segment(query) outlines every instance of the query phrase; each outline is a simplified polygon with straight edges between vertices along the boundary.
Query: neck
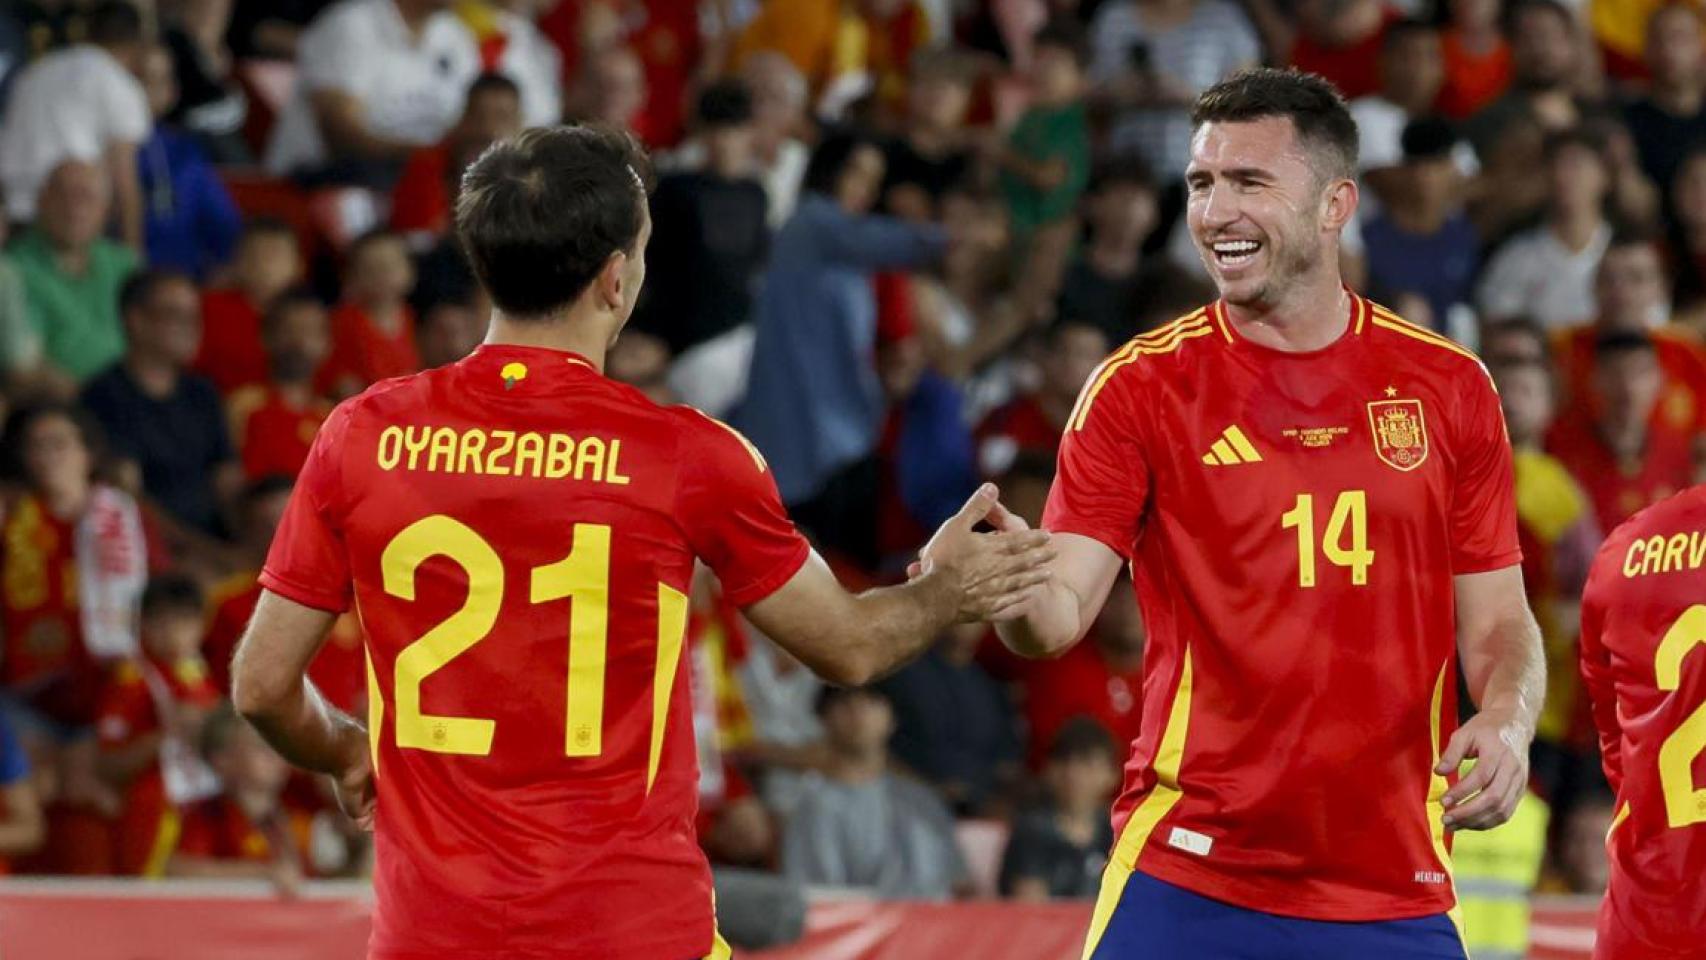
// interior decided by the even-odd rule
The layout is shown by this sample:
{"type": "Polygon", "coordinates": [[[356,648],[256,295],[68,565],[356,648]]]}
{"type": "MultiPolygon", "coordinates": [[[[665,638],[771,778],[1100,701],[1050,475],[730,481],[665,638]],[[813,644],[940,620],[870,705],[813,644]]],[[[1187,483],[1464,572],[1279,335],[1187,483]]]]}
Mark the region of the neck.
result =
{"type": "Polygon", "coordinates": [[[92,486],[85,481],[73,487],[61,490],[45,490],[40,493],[40,497],[50,513],[59,519],[68,520],[80,516],[86,507],[92,491],[92,486]]]}
{"type": "Polygon", "coordinates": [[[1706,98],[1706,86],[1694,81],[1682,81],[1668,84],[1655,84],[1652,94],[1652,101],[1667,113],[1678,116],[1692,116],[1700,111],[1706,98]]]}
{"type": "Polygon", "coordinates": [[[927,156],[938,156],[946,152],[951,147],[951,138],[947,131],[939,129],[931,124],[921,123],[914,126],[908,133],[907,142],[918,153],[927,156]]]}
{"type": "Polygon", "coordinates": [[[1602,440],[1621,465],[1638,465],[1643,458],[1646,435],[1646,424],[1644,420],[1633,418],[1625,423],[1602,423],[1599,431],[1602,440]]]}
{"type": "Polygon", "coordinates": [[[1099,236],[1094,238],[1087,254],[1087,258],[1096,271],[1104,276],[1125,277],[1136,272],[1141,258],[1142,242],[1127,242],[1122,238],[1109,239],[1099,236]]]}
{"type": "Polygon", "coordinates": [[[1037,393],[1037,402],[1047,420],[1051,424],[1064,429],[1071,415],[1072,409],[1076,401],[1075,397],[1063,399],[1045,389],[1037,393]]]}
{"type": "Polygon", "coordinates": [[[1344,290],[1337,266],[1337,252],[1327,254],[1329,259],[1310,277],[1300,279],[1286,296],[1271,305],[1227,305],[1227,317],[1240,334],[1258,344],[1289,352],[1304,352],[1322,348],[1336,341],[1349,326],[1351,314],[1351,300],[1344,290]]]}
{"type": "Polygon", "coordinates": [[[157,398],[166,396],[172,393],[176,386],[180,375],[176,365],[168,361],[164,361],[141,352],[132,352],[125,360],[125,365],[132,378],[146,395],[157,398]]]}
{"type": "Polygon", "coordinates": [[[577,316],[577,308],[572,308],[565,319],[531,322],[517,321],[494,308],[485,343],[489,345],[529,347],[571,352],[583,357],[602,373],[604,369],[606,355],[612,338],[606,334],[607,324],[596,322],[591,317],[577,316]]]}
{"type": "Polygon", "coordinates": [[[1455,29],[1461,45],[1473,52],[1483,53],[1497,45],[1502,38],[1495,22],[1477,24],[1473,23],[1459,26],[1455,29]]]}
{"type": "Polygon", "coordinates": [[[63,244],[49,236],[48,243],[54,260],[61,272],[73,275],[80,275],[86,271],[90,257],[90,246],[63,244]]]}
{"type": "Polygon", "coordinates": [[[1438,231],[1443,225],[1446,219],[1445,211],[1402,199],[1398,202],[1387,205],[1387,211],[1392,221],[1401,229],[1408,233],[1419,235],[1430,235],[1438,231]]]}
{"type": "Polygon", "coordinates": [[[1595,208],[1578,209],[1564,208],[1557,211],[1552,221],[1552,231],[1571,252],[1579,252],[1589,245],[1602,222],[1602,214],[1595,208]]]}
{"type": "Polygon", "coordinates": [[[311,381],[281,381],[275,379],[274,386],[280,396],[288,406],[296,408],[306,407],[314,397],[311,381]]]}
{"type": "Polygon", "coordinates": [[[881,750],[866,752],[838,753],[832,760],[828,771],[833,778],[844,783],[862,783],[876,780],[886,772],[887,766],[886,752],[881,750]]]}
{"type": "Polygon", "coordinates": [[[1513,434],[1511,438],[1511,443],[1514,450],[1526,452],[1540,452],[1543,447],[1543,437],[1539,435],[1524,435],[1520,436],[1513,434]]]}
{"type": "Polygon", "coordinates": [[[401,302],[385,300],[387,301],[367,301],[361,302],[361,308],[377,327],[389,331],[395,329],[401,314],[401,302]]]}

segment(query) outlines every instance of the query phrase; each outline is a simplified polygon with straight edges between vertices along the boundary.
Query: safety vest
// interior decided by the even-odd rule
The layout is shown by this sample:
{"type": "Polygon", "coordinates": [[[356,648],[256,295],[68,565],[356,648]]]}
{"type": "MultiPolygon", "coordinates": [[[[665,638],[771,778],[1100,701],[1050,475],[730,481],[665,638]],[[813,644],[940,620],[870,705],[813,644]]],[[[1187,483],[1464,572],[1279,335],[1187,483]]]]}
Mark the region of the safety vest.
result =
{"type": "Polygon", "coordinates": [[[1490,831],[1458,831],[1454,836],[1452,852],[1456,888],[1462,911],[1465,944],[1472,960],[1524,960],[1529,945],[1530,897],[1538,879],[1544,853],[1550,812],[1546,803],[1533,793],[1526,793],[1510,821],[1490,831]]]}

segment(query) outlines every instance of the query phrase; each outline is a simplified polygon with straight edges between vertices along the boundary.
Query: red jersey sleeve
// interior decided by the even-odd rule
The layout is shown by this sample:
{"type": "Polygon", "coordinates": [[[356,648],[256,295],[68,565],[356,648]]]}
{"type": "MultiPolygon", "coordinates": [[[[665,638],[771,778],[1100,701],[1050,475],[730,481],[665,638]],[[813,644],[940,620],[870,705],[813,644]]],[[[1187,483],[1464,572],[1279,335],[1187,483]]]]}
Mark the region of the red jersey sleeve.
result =
{"type": "Polygon", "coordinates": [[[1150,486],[1149,464],[1143,449],[1135,405],[1131,399],[1131,375],[1104,380],[1107,362],[1090,378],[1063,435],[1057,459],[1057,471],[1043,515],[1043,527],[1055,533],[1070,533],[1090,537],[1108,546],[1128,563],[1133,555],[1150,486]]]}
{"type": "Polygon", "coordinates": [[[693,411],[702,424],[688,424],[682,448],[676,513],[693,551],[717,574],[728,602],[743,608],[766,598],[799,571],[810,555],[810,546],[789,519],[772,476],[760,452],[733,428],[693,411]]]}
{"type": "Polygon", "coordinates": [[[1603,643],[1602,634],[1604,625],[1608,574],[1601,564],[1596,564],[1583,591],[1579,641],[1580,671],[1599,739],[1602,764],[1608,783],[1614,792],[1621,792],[1622,774],[1621,758],[1622,730],[1617,711],[1614,673],[1609,651],[1603,643]]]}
{"type": "Polygon", "coordinates": [[[1462,388],[1466,394],[1455,430],[1458,445],[1449,520],[1452,545],[1452,574],[1459,575],[1500,569],[1521,562],[1518,527],[1514,498],[1513,460],[1502,411],[1490,379],[1480,367],[1473,375],[1464,377],[1462,388]]]}
{"type": "Polygon", "coordinates": [[[343,536],[341,480],[341,452],[345,446],[352,403],[344,403],[331,415],[317,436],[272,543],[259,583],[266,589],[303,605],[330,612],[342,612],[349,607],[352,588],[348,557],[343,536]]]}

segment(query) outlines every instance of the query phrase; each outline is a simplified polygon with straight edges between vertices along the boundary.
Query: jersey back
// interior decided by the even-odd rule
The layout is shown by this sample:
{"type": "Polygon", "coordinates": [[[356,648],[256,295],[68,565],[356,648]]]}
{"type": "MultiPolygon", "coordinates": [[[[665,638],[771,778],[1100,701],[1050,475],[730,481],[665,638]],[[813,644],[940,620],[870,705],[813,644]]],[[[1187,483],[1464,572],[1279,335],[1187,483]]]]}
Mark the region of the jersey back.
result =
{"type": "Polygon", "coordinates": [[[266,589],[311,607],[339,611],[354,602],[367,636],[369,731],[378,784],[376,910],[372,949],[374,958],[535,956],[694,957],[709,954],[713,939],[710,875],[694,836],[697,771],[682,650],[695,557],[708,562],[737,606],[761,600],[799,570],[810,550],[788,521],[761,457],[735,432],[689,408],[661,408],[569,353],[488,345],[460,363],[376,386],[335,411],[317,439],[261,577],[266,589]]]}
{"type": "Polygon", "coordinates": [[[1595,562],[1583,598],[1581,643],[1582,675],[1592,701],[1604,767],[1617,796],[1616,815],[1607,841],[1612,875],[1601,913],[1597,957],[1699,958],[1706,939],[1706,769],[1706,486],[1696,486],[1636,515],[1607,538],[1595,562]]]}

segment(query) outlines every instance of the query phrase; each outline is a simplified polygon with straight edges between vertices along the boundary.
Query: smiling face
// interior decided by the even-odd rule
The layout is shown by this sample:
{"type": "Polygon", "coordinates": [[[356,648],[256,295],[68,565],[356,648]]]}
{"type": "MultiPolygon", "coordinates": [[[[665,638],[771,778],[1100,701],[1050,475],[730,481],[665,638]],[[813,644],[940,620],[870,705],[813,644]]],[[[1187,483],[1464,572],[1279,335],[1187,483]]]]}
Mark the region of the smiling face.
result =
{"type": "Polygon", "coordinates": [[[1272,117],[1245,122],[1205,123],[1195,133],[1187,172],[1187,221],[1200,256],[1223,297],[1233,305],[1259,307],[1276,305],[1306,277],[1329,266],[1337,232],[1355,211],[1356,187],[1347,180],[1326,181],[1322,161],[1300,140],[1290,118],[1272,117]]]}

